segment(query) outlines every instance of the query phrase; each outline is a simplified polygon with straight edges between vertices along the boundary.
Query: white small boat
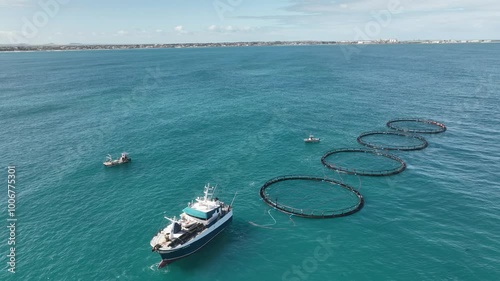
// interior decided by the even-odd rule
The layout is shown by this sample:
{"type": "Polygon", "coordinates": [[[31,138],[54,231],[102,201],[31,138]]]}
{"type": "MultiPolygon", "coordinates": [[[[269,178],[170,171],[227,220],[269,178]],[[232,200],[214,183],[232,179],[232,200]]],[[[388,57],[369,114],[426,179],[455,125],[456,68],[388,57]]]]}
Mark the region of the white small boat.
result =
{"type": "Polygon", "coordinates": [[[113,160],[111,155],[108,154],[107,158],[105,162],[103,162],[104,165],[109,167],[110,166],[114,166],[130,162],[131,160],[131,159],[126,152],[122,153],[120,158],[113,160]]]}
{"type": "Polygon", "coordinates": [[[315,138],[311,133],[308,138],[304,139],[304,142],[307,143],[316,143],[320,142],[320,138],[315,138]]]}

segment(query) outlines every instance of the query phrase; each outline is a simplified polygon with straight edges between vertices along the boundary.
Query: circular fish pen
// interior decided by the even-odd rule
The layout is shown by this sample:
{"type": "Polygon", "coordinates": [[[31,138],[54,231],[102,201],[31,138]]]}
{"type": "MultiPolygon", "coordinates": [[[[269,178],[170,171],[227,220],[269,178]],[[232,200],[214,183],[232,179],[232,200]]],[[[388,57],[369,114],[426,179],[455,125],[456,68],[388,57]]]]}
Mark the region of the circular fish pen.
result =
{"type": "Polygon", "coordinates": [[[406,163],[400,158],[394,155],[386,153],[379,152],[374,150],[364,149],[355,149],[348,148],[344,149],[338,149],[330,151],[324,154],[321,159],[321,163],[326,167],[332,170],[344,173],[353,175],[370,176],[388,176],[400,173],[406,169],[406,163]],[[391,167],[386,169],[376,170],[369,170],[365,168],[356,169],[344,167],[338,164],[336,165],[329,162],[327,158],[335,154],[340,154],[342,153],[355,153],[370,154],[381,157],[389,159],[398,164],[396,167],[391,167]]]}
{"type": "Polygon", "coordinates": [[[363,133],[357,138],[357,142],[367,147],[384,150],[398,150],[403,151],[422,150],[428,146],[427,140],[423,137],[418,135],[399,132],[379,131],[372,132],[367,132],[363,133]],[[387,135],[403,137],[405,141],[411,140],[417,142],[416,144],[408,145],[392,145],[378,144],[374,142],[370,142],[365,140],[365,138],[373,136],[389,136],[387,135]]]}
{"type": "MultiPolygon", "coordinates": [[[[280,176],[267,181],[260,189],[260,195],[266,204],[284,213],[305,218],[311,218],[318,219],[342,217],[354,214],[363,208],[364,204],[363,196],[356,190],[352,187],[336,180],[309,176],[280,176]],[[330,185],[337,186],[341,188],[345,192],[352,197],[352,203],[340,209],[331,209],[331,206],[319,209],[311,208],[306,208],[299,206],[294,207],[284,203],[277,197],[273,200],[269,190],[272,185],[277,185],[282,182],[291,182],[293,181],[306,181],[316,183],[326,183],[330,185]]],[[[285,193],[292,196],[297,200],[304,201],[305,197],[295,193],[287,192],[285,193]]],[[[311,190],[301,188],[302,192],[305,194],[311,195],[311,190]]],[[[327,203],[331,204],[332,200],[327,203]]]]}
{"type": "Polygon", "coordinates": [[[411,133],[435,134],[445,132],[447,129],[445,125],[441,123],[429,119],[411,118],[400,118],[396,119],[392,119],[386,123],[387,127],[388,127],[397,131],[411,133]],[[409,127],[404,127],[400,124],[406,124],[404,123],[408,123],[409,127]]]}

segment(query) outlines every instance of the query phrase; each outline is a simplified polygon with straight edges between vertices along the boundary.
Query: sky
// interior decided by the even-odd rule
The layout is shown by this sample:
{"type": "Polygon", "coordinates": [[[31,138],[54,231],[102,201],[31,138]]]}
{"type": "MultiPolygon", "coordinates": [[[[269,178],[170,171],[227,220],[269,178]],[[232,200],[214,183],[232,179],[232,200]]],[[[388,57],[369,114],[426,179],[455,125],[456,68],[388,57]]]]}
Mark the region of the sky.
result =
{"type": "Polygon", "coordinates": [[[16,44],[20,43],[35,44],[68,44],[72,43],[93,44],[141,44],[259,41],[293,41],[297,40],[350,41],[388,39],[408,40],[425,39],[453,39],[457,40],[474,39],[500,39],[500,1],[494,0],[271,0],[99,0],[0,0],[0,44],[16,44]]]}

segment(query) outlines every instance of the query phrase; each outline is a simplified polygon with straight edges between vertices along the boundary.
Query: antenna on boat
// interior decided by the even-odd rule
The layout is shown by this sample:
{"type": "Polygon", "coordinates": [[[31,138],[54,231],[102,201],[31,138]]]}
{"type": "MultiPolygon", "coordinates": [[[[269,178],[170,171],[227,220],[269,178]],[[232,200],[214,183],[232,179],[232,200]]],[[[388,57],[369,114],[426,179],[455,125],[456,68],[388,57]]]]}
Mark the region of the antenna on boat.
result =
{"type": "Polygon", "coordinates": [[[238,193],[236,192],[231,202],[230,206],[231,208],[233,204],[236,197],[238,193]]]}

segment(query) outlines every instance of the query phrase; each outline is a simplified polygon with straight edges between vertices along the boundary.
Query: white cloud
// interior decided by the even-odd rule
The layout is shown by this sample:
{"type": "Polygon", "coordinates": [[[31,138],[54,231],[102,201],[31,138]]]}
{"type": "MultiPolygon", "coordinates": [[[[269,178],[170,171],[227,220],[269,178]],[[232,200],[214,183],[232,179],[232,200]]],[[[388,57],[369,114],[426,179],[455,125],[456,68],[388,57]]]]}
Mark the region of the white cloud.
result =
{"type": "Polygon", "coordinates": [[[257,28],[246,26],[242,26],[244,27],[228,25],[227,26],[221,25],[210,25],[208,28],[209,31],[214,32],[224,33],[243,32],[249,32],[257,30],[255,29],[257,28]]]}
{"type": "Polygon", "coordinates": [[[128,34],[128,31],[123,30],[119,30],[117,33],[117,35],[123,36],[128,34]]]}
{"type": "MultiPolygon", "coordinates": [[[[273,13],[239,16],[235,17],[242,19],[258,19],[268,22],[267,26],[272,26],[282,34],[286,31],[294,38],[305,35],[317,38],[330,38],[336,40],[354,40],[356,35],[355,30],[365,28],[368,23],[378,20],[391,11],[390,20],[385,20],[383,28],[378,36],[403,39],[447,38],[471,38],[472,28],[476,29],[477,37],[491,38],[500,27],[499,13],[500,9],[500,0],[450,0],[446,1],[424,0],[354,0],[346,1],[324,0],[287,0],[288,4],[273,13]]],[[[218,30],[213,26],[212,31],[218,30]]]]}
{"type": "Polygon", "coordinates": [[[192,34],[192,32],[190,32],[184,29],[185,28],[181,25],[178,25],[174,27],[174,31],[178,33],[176,34],[192,34]]]}
{"type": "Polygon", "coordinates": [[[13,36],[15,33],[15,31],[0,31],[0,36],[13,36]]]}
{"type": "Polygon", "coordinates": [[[155,32],[160,33],[164,31],[161,29],[156,29],[155,32]]]}
{"type": "Polygon", "coordinates": [[[0,7],[32,7],[34,6],[33,1],[27,0],[0,0],[0,7]]]}
{"type": "Polygon", "coordinates": [[[19,43],[24,43],[22,35],[21,37],[18,32],[14,31],[1,31],[0,29],[0,44],[4,44],[4,43],[8,44],[19,43]],[[21,42],[20,40],[21,38],[21,42]]]}

